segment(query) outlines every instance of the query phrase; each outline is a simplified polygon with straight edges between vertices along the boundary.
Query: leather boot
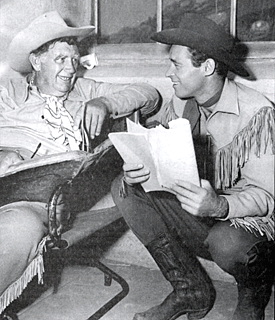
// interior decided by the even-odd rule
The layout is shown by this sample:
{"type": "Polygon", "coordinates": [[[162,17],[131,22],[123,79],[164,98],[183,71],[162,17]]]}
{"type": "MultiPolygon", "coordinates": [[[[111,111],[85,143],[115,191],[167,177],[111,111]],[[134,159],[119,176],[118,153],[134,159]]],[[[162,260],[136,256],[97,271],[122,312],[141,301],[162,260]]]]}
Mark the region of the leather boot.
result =
{"type": "Polygon", "coordinates": [[[247,265],[242,267],[240,266],[236,268],[237,272],[235,276],[238,283],[238,303],[232,320],[265,320],[265,309],[270,299],[272,291],[272,286],[274,282],[274,243],[270,242],[260,242],[253,247],[248,253],[248,257],[249,257],[247,265]]]}
{"type": "Polygon", "coordinates": [[[175,238],[163,234],[148,245],[147,248],[150,253],[158,265],[165,278],[169,281],[174,289],[162,303],[144,312],[135,315],[133,320],[172,320],[176,319],[180,316],[186,314],[189,320],[200,319],[204,317],[213,307],[216,295],[215,290],[209,277],[198,261],[196,257],[191,255],[186,247],[182,246],[175,238]]]}

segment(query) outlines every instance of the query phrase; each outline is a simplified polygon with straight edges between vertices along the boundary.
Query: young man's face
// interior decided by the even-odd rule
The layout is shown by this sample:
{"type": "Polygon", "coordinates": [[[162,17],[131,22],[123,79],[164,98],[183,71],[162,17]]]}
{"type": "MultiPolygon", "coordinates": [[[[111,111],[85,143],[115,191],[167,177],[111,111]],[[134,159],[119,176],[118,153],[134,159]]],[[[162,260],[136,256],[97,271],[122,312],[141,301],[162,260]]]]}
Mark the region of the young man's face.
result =
{"type": "Polygon", "coordinates": [[[57,42],[52,46],[50,46],[49,50],[45,53],[38,57],[40,64],[40,69],[37,73],[37,77],[36,79],[38,88],[42,93],[57,96],[62,96],[66,94],[71,89],[74,82],[79,61],[79,52],[77,46],[69,44],[65,42],[57,42]]]}
{"type": "Polygon", "coordinates": [[[170,57],[171,64],[169,68],[166,73],[166,76],[170,78],[173,84],[176,96],[183,99],[187,98],[198,97],[203,94],[205,77],[202,69],[205,66],[198,67],[194,67],[191,60],[191,55],[186,46],[173,45],[170,50],[169,59],[170,57]]]}

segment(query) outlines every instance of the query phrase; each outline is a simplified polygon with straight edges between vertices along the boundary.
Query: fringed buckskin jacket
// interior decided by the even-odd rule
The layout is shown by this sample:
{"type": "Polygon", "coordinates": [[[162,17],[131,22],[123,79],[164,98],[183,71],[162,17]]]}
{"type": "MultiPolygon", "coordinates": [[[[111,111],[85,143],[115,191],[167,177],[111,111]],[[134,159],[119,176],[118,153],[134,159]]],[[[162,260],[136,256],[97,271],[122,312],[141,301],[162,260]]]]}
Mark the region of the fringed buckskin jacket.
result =
{"type": "MultiPolygon", "coordinates": [[[[222,93],[219,100],[214,107],[211,115],[206,119],[194,100],[187,101],[182,117],[189,119],[192,129],[195,145],[196,143],[196,136],[202,126],[206,129],[206,134],[211,137],[214,155],[213,154],[214,180],[213,185],[218,193],[226,198],[229,204],[229,212],[227,218],[231,220],[233,226],[242,227],[251,232],[256,231],[266,235],[269,240],[274,239],[274,163],[275,141],[275,127],[274,122],[275,112],[273,103],[260,93],[241,84],[226,79],[222,93]]],[[[173,100],[163,106],[155,120],[165,125],[170,121],[178,117],[175,112],[175,108],[173,100]]],[[[211,167],[210,163],[205,165],[211,167]]]]}

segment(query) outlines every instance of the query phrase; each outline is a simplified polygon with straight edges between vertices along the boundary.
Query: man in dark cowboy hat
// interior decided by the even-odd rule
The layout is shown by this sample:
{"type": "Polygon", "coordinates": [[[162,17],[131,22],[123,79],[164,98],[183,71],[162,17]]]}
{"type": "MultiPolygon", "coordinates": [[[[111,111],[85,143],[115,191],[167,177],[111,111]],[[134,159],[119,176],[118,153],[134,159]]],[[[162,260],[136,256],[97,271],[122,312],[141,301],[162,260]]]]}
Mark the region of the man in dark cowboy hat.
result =
{"type": "MultiPolygon", "coordinates": [[[[29,158],[39,145],[40,146],[35,157],[81,149],[87,143],[87,135],[92,139],[101,133],[102,125],[105,118],[110,117],[114,119],[129,115],[134,111],[140,109],[147,110],[156,107],[160,98],[156,89],[146,84],[116,84],[97,82],[91,79],[77,78],[76,74],[80,57],[77,41],[87,37],[94,30],[94,26],[89,26],[76,28],[68,26],[57,12],[53,11],[41,15],[15,36],[9,47],[9,63],[13,69],[28,76],[11,80],[8,88],[0,87],[0,174],[4,174],[11,165],[29,158]]],[[[0,208],[0,314],[23,290],[31,279],[43,270],[43,264],[42,254],[44,243],[41,239],[47,232],[47,211],[45,203],[23,201],[16,203],[10,203],[0,208]]]]}
{"type": "Polygon", "coordinates": [[[234,55],[234,39],[213,21],[196,14],[185,14],[179,28],[164,30],[153,35],[152,39],[158,42],[171,45],[170,54],[170,66],[165,75],[171,79],[176,96],[186,102],[184,109],[180,111],[172,101],[164,106],[154,119],[166,126],[170,120],[180,117],[189,119],[194,139],[201,181],[199,187],[191,183],[179,180],[171,183],[171,189],[175,194],[162,191],[145,193],[140,184],[150,178],[150,171],[141,163],[124,163],[124,176],[115,180],[112,189],[114,200],[132,231],[145,246],[156,262],[164,276],[172,284],[173,290],[162,303],[146,311],[135,315],[134,320],[173,320],[186,313],[188,319],[202,319],[212,308],[215,301],[215,290],[209,277],[195,256],[200,256],[214,261],[225,271],[235,277],[238,285],[238,303],[232,319],[237,320],[263,320],[265,308],[270,298],[274,274],[274,106],[268,99],[258,92],[228,79],[227,72],[231,71],[245,78],[249,74],[236,59],[234,55]]]}

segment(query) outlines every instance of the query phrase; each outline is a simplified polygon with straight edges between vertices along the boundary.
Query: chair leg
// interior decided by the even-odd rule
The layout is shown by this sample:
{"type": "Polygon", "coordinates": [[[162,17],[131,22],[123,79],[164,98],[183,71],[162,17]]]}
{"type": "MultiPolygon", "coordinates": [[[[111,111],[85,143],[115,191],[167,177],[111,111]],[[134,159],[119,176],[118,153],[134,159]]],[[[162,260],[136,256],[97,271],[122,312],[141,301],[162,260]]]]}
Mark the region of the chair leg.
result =
{"type": "Polygon", "coordinates": [[[110,286],[113,278],[121,287],[123,289],[115,296],[106,303],[99,309],[90,317],[86,320],[98,320],[117,304],[124,298],[126,297],[129,291],[129,287],[127,282],[120,276],[101,262],[97,260],[93,260],[92,265],[92,266],[97,268],[104,273],[104,283],[106,286],[110,286]]]}

